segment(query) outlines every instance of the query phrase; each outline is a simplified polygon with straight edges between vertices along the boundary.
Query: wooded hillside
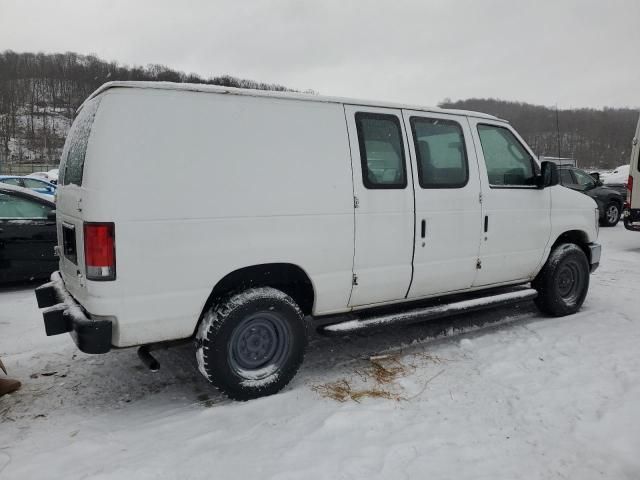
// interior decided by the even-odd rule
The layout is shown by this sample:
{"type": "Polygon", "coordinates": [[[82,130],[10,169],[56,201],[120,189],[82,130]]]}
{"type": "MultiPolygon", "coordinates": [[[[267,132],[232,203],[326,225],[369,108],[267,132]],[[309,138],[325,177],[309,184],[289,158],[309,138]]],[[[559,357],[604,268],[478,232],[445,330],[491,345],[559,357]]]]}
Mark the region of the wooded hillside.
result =
{"type": "Polygon", "coordinates": [[[593,109],[558,110],[558,123],[560,134],[560,155],[558,155],[558,137],[556,127],[556,109],[548,107],[493,99],[469,99],[454,102],[446,101],[439,106],[446,108],[455,108],[479,111],[495,115],[511,122],[537,155],[569,157],[575,158],[579,166],[587,168],[612,168],[630,162],[631,145],[639,115],[638,110],[605,108],[601,110],[593,109]]]}
{"type": "Polygon", "coordinates": [[[86,56],[71,52],[57,54],[29,53],[18,53],[8,50],[0,53],[0,173],[13,172],[23,173],[31,170],[57,166],[65,137],[77,108],[90,93],[107,81],[126,80],[162,81],[200,83],[247,88],[284,91],[286,87],[237,78],[226,75],[207,78],[174,70],[162,65],[154,65],[129,67],[113,62],[107,62],[92,55],[86,56]]]}
{"type": "MultiPolygon", "coordinates": [[[[20,173],[57,166],[66,133],[70,126],[76,109],[89,94],[105,82],[113,80],[133,80],[187,82],[282,91],[287,87],[231,77],[227,75],[207,78],[174,70],[162,65],[135,66],[131,67],[104,61],[93,55],[82,55],[71,52],[57,54],[19,53],[8,50],[0,53],[0,173],[12,172],[20,173]]],[[[639,111],[631,109],[576,109],[559,111],[560,149],[557,141],[555,108],[490,99],[470,99],[455,102],[445,101],[440,106],[447,108],[460,108],[486,112],[508,120],[514,125],[538,155],[557,156],[574,157],[581,166],[592,168],[611,168],[628,162],[633,134],[639,111]]]]}

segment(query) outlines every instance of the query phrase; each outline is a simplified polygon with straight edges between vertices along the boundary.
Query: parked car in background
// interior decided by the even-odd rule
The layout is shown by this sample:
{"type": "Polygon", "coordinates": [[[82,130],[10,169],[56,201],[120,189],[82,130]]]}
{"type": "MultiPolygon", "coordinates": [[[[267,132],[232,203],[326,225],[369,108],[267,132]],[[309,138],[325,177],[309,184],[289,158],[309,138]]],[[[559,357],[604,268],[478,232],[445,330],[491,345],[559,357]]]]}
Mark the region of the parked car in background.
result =
{"type": "Polygon", "coordinates": [[[59,170],[58,168],[47,171],[47,174],[50,182],[54,184],[57,184],[59,175],[59,170]]]}
{"type": "Polygon", "coordinates": [[[627,229],[633,231],[640,231],[640,119],[639,119],[635,135],[632,144],[632,150],[628,174],[627,189],[627,193],[624,216],[624,224],[627,229]]]}
{"type": "Polygon", "coordinates": [[[617,190],[604,185],[587,172],[578,168],[566,166],[559,167],[560,183],[564,186],[583,193],[594,199],[597,203],[600,217],[600,223],[604,226],[615,226],[618,222],[621,216],[625,197],[617,190]]]}
{"type": "Polygon", "coordinates": [[[601,178],[604,183],[610,182],[611,183],[626,182],[629,172],[630,165],[626,164],[627,165],[622,165],[609,172],[601,174],[601,178]]]}
{"type": "Polygon", "coordinates": [[[48,181],[49,179],[47,172],[41,171],[37,171],[29,174],[26,176],[40,178],[44,179],[48,181]]]}
{"type": "Polygon", "coordinates": [[[43,179],[50,183],[57,184],[59,172],[58,168],[47,171],[48,172],[40,171],[34,172],[28,175],[28,177],[34,177],[43,179]]]}
{"type": "Polygon", "coordinates": [[[0,176],[0,183],[12,185],[30,189],[38,193],[49,196],[51,200],[55,195],[57,186],[40,178],[34,177],[8,176],[0,176]]]}
{"type": "Polygon", "coordinates": [[[58,259],[54,254],[54,247],[57,243],[55,215],[55,205],[49,197],[38,193],[26,188],[0,183],[0,282],[21,281],[48,277],[58,266],[58,259]]]}
{"type": "Polygon", "coordinates": [[[623,165],[618,167],[610,173],[605,174],[601,174],[600,179],[604,185],[608,187],[617,190],[625,199],[627,195],[627,184],[629,176],[629,165],[623,165]]]}

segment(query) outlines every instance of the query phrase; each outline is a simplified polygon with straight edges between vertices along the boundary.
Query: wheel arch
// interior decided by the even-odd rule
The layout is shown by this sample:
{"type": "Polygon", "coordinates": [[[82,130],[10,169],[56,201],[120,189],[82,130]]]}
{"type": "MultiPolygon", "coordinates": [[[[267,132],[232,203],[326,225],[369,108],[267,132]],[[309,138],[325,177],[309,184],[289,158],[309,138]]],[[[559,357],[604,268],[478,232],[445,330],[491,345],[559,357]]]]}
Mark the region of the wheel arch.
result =
{"type": "Polygon", "coordinates": [[[589,247],[589,235],[585,231],[579,230],[570,230],[564,232],[558,236],[552,245],[550,251],[551,252],[559,245],[563,243],[572,243],[578,245],[585,254],[589,262],[591,261],[591,253],[589,247]]]}
{"type": "Polygon", "coordinates": [[[310,277],[300,266],[290,263],[269,263],[242,267],[235,270],[222,277],[214,286],[202,309],[198,322],[197,328],[204,315],[217,300],[229,294],[250,288],[261,287],[271,287],[282,291],[291,297],[298,304],[304,315],[311,315],[315,299],[315,290],[310,277]]]}
{"type": "Polygon", "coordinates": [[[615,195],[611,195],[608,200],[608,204],[613,202],[617,204],[620,210],[621,213],[623,208],[624,203],[624,199],[620,196],[615,195]]]}

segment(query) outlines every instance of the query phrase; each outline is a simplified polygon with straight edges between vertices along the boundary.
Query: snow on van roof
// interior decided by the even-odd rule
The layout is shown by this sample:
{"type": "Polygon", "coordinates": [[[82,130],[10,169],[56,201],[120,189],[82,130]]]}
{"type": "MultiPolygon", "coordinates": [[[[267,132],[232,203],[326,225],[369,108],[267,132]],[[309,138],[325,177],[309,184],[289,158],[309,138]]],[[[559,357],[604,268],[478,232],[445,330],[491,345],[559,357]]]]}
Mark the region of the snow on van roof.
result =
{"type": "Polygon", "coordinates": [[[409,110],[426,111],[435,113],[454,114],[495,120],[506,121],[495,116],[479,112],[463,110],[420,106],[389,102],[349,98],[327,96],[290,92],[249,89],[202,84],[166,82],[131,81],[111,81],[102,85],[88,97],[78,110],[88,101],[109,89],[116,88],[133,88],[197,92],[240,95],[260,97],[267,97],[319,102],[391,108],[409,110]]]}

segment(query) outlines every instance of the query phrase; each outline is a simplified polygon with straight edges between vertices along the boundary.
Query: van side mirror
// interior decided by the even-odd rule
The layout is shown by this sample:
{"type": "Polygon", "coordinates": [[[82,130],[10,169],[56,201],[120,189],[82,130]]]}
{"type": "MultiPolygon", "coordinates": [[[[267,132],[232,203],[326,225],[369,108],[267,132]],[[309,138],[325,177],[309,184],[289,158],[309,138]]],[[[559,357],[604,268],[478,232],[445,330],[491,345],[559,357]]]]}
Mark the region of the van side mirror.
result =
{"type": "Polygon", "coordinates": [[[559,175],[557,166],[554,162],[546,161],[541,162],[541,174],[538,180],[538,188],[545,188],[557,185],[559,184],[559,175]]]}
{"type": "Polygon", "coordinates": [[[54,209],[52,210],[50,210],[47,214],[47,220],[54,221],[56,220],[56,210],[54,209]]]}

